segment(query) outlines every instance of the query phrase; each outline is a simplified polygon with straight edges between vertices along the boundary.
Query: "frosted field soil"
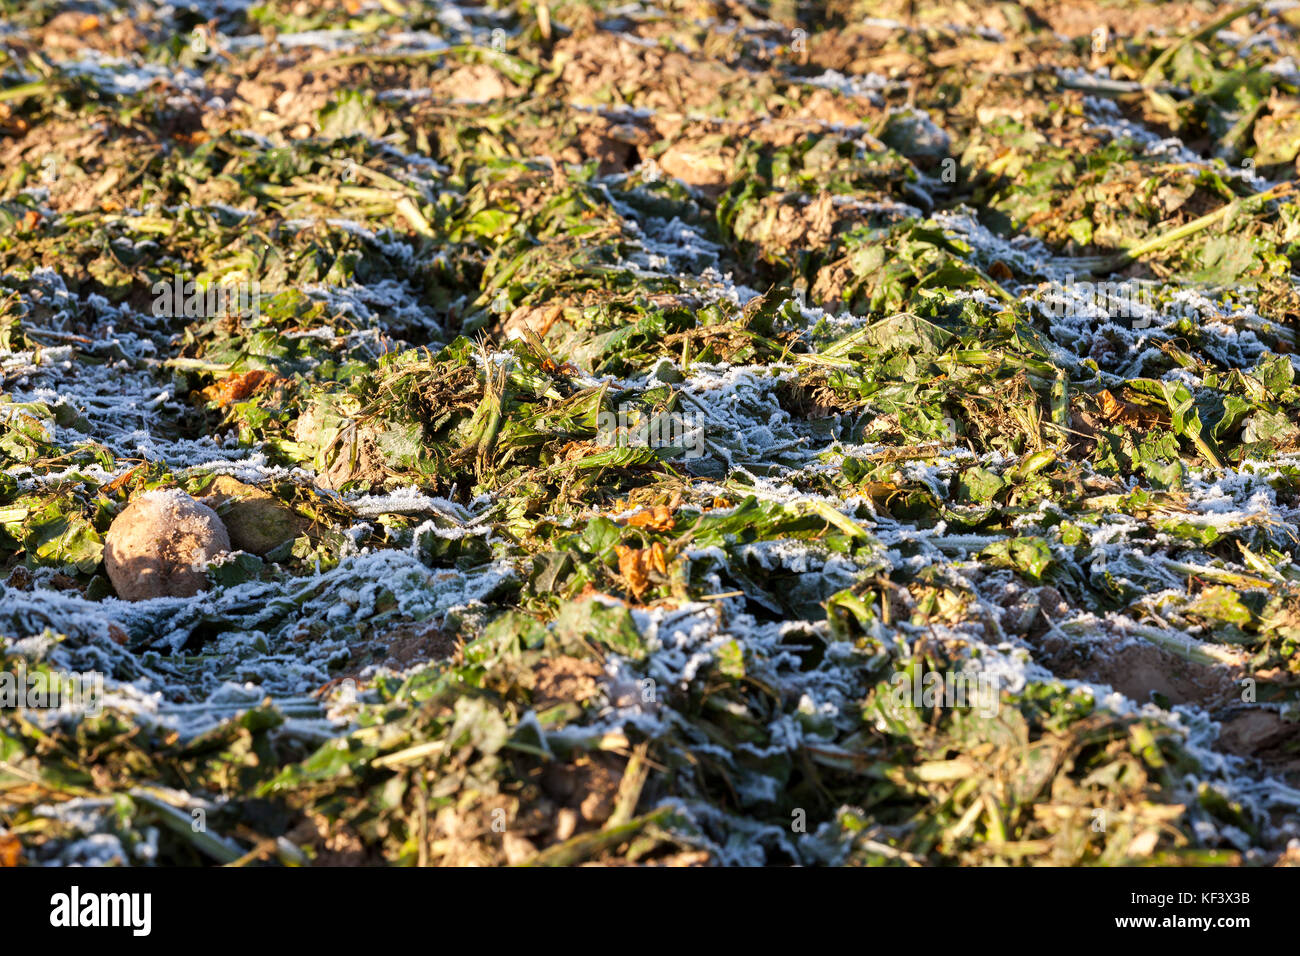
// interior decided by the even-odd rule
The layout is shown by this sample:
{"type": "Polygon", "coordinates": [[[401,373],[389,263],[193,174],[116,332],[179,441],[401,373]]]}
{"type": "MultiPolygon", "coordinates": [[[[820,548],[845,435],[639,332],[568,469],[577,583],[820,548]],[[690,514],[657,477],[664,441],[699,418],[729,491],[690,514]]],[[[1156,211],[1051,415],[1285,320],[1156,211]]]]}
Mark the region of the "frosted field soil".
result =
{"type": "Polygon", "coordinates": [[[902,2],[437,3],[414,0],[31,4],[0,5],[0,865],[1282,865],[1300,862],[1300,394],[1295,360],[1300,252],[1300,3],[902,2]]]}

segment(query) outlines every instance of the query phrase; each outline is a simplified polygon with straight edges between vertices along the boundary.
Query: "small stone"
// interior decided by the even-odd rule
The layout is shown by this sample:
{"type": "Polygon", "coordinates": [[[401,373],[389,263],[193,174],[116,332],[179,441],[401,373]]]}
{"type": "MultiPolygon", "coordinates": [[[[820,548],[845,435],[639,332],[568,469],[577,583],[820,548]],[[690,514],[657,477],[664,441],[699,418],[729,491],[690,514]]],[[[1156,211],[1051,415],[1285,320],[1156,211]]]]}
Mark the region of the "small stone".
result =
{"type": "Polygon", "coordinates": [[[537,853],[537,847],[526,838],[508,832],[503,835],[502,842],[504,851],[508,865],[519,865],[532,859],[537,853]]]}
{"type": "Polygon", "coordinates": [[[105,538],[104,558],[107,574],[118,594],[124,600],[135,601],[167,596],[190,597],[207,587],[206,568],[212,557],[231,549],[230,538],[221,520],[214,511],[179,489],[150,491],[135,500],[115,518],[105,538]]]}
{"type": "Polygon", "coordinates": [[[569,839],[575,833],[579,820],[578,815],[572,808],[562,808],[556,815],[555,837],[557,841],[563,842],[569,839]]]}

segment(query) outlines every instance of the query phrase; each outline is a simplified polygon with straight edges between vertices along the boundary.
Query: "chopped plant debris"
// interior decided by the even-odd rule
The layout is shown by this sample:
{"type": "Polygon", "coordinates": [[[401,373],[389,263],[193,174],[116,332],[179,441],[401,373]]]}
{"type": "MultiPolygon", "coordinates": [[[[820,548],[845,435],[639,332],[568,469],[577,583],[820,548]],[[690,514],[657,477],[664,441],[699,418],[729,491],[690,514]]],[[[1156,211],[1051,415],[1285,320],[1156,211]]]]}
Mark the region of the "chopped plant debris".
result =
{"type": "Polygon", "coordinates": [[[0,803],[0,865],[1273,865],[1300,862],[1300,283],[1300,6],[1290,3],[929,0],[434,3],[426,1],[0,4],[0,803]]]}

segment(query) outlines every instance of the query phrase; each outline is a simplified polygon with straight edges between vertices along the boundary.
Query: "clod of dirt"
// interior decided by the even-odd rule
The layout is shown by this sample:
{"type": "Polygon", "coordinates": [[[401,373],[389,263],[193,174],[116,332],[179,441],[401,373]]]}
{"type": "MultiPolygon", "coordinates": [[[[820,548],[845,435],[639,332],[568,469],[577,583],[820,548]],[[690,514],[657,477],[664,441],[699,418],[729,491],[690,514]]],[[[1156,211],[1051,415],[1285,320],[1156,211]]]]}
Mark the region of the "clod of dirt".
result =
{"type": "Polygon", "coordinates": [[[1132,643],[1117,647],[1092,644],[1061,645],[1044,640],[1045,662],[1059,677],[1087,680],[1099,684],[1106,684],[1133,700],[1143,704],[1151,700],[1153,694],[1161,695],[1172,705],[1191,703],[1212,709],[1231,699],[1237,690],[1236,673],[1226,668],[1206,665],[1180,657],[1148,644],[1132,643]]]}
{"type": "Polygon", "coordinates": [[[181,491],[173,489],[148,492],[134,501],[113,521],[105,540],[104,559],[107,573],[119,596],[125,600],[136,601],[166,596],[190,597],[206,587],[205,565],[218,554],[232,549],[229,534],[217,513],[181,491]]]}
{"type": "Polygon", "coordinates": [[[1275,771],[1293,774],[1300,771],[1300,747],[1297,743],[1296,725],[1277,713],[1261,709],[1242,709],[1223,718],[1218,743],[1227,752],[1260,760],[1275,771]]]}
{"type": "Polygon", "coordinates": [[[295,538],[305,530],[306,522],[290,508],[264,490],[224,475],[216,478],[200,502],[220,512],[233,548],[261,556],[265,555],[286,542],[295,538]]]}

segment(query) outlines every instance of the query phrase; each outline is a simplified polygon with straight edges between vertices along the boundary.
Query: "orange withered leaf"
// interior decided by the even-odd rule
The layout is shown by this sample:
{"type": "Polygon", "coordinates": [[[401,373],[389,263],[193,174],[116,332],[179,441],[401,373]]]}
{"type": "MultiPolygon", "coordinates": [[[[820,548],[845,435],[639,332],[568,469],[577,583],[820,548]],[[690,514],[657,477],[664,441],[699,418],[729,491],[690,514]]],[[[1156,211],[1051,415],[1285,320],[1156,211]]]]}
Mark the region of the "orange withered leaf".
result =
{"type": "Polygon", "coordinates": [[[235,402],[243,400],[263,386],[277,378],[274,372],[266,370],[253,370],[245,373],[233,373],[221,382],[202,390],[201,394],[210,401],[224,408],[235,402]]]}
{"type": "Polygon", "coordinates": [[[668,507],[663,505],[657,505],[650,508],[644,509],[631,516],[627,521],[628,526],[635,527],[642,527],[652,531],[668,531],[674,526],[675,521],[668,507]]]}
{"type": "Polygon", "coordinates": [[[11,868],[19,866],[22,856],[22,847],[19,838],[12,834],[0,834],[0,868],[11,868]]]}
{"type": "Polygon", "coordinates": [[[667,573],[667,563],[666,554],[660,542],[655,542],[650,548],[639,549],[621,545],[615,546],[619,561],[619,570],[633,596],[638,599],[650,585],[650,573],[655,572],[662,575],[667,573]]]}
{"type": "Polygon", "coordinates": [[[1160,412],[1152,408],[1139,405],[1117,398],[1108,390],[1103,390],[1096,395],[1103,420],[1109,424],[1121,424],[1147,427],[1160,423],[1162,419],[1160,412]]]}
{"type": "Polygon", "coordinates": [[[115,478],[101,488],[101,492],[108,493],[115,493],[128,485],[141,471],[144,467],[143,463],[134,467],[115,478]]]}

